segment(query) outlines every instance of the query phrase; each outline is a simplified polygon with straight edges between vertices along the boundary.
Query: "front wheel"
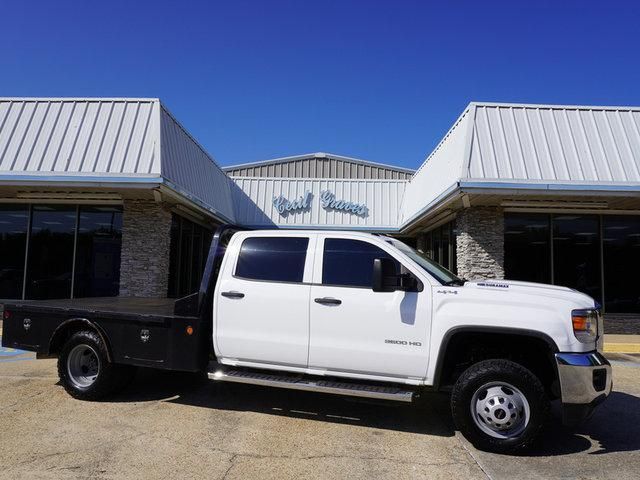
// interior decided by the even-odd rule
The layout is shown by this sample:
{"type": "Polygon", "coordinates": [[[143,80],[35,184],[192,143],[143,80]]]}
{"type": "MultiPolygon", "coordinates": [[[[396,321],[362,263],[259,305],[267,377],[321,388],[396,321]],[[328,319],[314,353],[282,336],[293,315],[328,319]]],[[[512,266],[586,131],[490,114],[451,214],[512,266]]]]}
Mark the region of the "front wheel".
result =
{"type": "Polygon", "coordinates": [[[508,360],[496,359],[483,361],[469,367],[459,378],[454,386],[451,398],[452,413],[455,425],[468,440],[479,449],[501,453],[514,451],[530,444],[540,432],[548,417],[550,405],[543,385],[533,373],[519,364],[508,360]]]}
{"type": "Polygon", "coordinates": [[[109,362],[107,348],[102,339],[96,332],[89,330],[84,330],[73,333],[63,346],[58,359],[58,374],[64,388],[72,397],[84,400],[98,400],[123,388],[133,376],[134,372],[133,367],[118,365],[109,362]]]}

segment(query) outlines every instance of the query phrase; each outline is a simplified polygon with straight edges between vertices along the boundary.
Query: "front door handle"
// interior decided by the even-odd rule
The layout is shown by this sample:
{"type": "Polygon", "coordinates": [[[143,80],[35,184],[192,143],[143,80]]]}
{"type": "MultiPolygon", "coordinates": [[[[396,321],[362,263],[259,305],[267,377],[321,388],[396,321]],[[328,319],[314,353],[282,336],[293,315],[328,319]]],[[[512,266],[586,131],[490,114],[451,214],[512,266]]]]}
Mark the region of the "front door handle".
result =
{"type": "Polygon", "coordinates": [[[320,304],[327,305],[339,305],[343,302],[339,299],[327,297],[322,297],[320,298],[315,298],[315,302],[320,304]]]}
{"type": "Polygon", "coordinates": [[[245,296],[243,293],[235,291],[229,291],[225,292],[221,292],[221,295],[228,298],[239,299],[245,298],[243,297],[245,296]]]}

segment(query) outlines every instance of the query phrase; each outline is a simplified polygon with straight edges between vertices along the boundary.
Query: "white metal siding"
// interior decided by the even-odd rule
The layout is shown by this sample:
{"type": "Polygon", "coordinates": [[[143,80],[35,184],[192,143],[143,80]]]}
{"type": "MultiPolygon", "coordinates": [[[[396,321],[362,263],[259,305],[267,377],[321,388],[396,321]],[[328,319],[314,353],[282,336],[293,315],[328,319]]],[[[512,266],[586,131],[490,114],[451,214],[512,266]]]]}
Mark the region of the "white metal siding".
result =
{"type": "Polygon", "coordinates": [[[88,174],[92,173],[123,174],[160,174],[160,159],[156,153],[158,112],[158,101],[151,99],[134,100],[88,99],[0,99],[0,172],[58,172],[88,174]]]}
{"type": "Polygon", "coordinates": [[[253,225],[344,227],[358,228],[362,227],[386,229],[398,227],[400,206],[407,182],[399,180],[363,180],[267,178],[247,177],[233,177],[237,187],[233,189],[237,221],[242,224],[253,225]],[[325,190],[330,190],[335,194],[337,199],[366,204],[368,208],[368,215],[364,217],[342,211],[326,210],[320,206],[320,193],[325,190]],[[281,215],[273,205],[273,198],[281,194],[289,200],[295,200],[307,191],[312,192],[311,207],[306,211],[300,211],[281,215]]]}

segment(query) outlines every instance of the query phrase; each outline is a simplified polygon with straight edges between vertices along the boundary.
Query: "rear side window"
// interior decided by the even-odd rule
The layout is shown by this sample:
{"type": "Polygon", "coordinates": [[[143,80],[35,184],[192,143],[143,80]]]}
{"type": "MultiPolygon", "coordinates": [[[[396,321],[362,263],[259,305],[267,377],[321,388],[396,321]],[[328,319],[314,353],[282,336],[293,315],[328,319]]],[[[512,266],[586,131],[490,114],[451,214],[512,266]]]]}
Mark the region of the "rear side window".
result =
{"type": "Polygon", "coordinates": [[[243,241],[238,258],[235,275],[241,277],[249,279],[285,282],[302,282],[309,239],[302,237],[253,237],[243,241]]]}
{"type": "MultiPolygon", "coordinates": [[[[329,238],[324,240],[324,249],[322,279],[322,284],[329,285],[360,287],[372,288],[373,261],[377,258],[390,258],[394,260],[388,253],[376,246],[363,241],[344,239],[333,239],[329,238]]],[[[396,260],[396,271],[400,273],[400,265],[396,260]]]]}

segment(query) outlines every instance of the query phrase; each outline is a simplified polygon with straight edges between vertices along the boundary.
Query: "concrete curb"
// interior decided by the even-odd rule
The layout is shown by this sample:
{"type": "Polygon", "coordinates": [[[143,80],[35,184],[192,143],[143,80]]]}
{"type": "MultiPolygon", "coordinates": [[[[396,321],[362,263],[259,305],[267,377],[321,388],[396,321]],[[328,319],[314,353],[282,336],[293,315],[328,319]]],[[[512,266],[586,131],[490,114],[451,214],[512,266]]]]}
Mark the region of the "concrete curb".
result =
{"type": "Polygon", "coordinates": [[[605,343],[603,349],[605,353],[640,353],[640,344],[636,343],[605,343]]]}
{"type": "Polygon", "coordinates": [[[603,349],[605,353],[627,353],[631,354],[636,353],[640,353],[640,335],[622,334],[604,334],[604,347],[603,349]]]}

